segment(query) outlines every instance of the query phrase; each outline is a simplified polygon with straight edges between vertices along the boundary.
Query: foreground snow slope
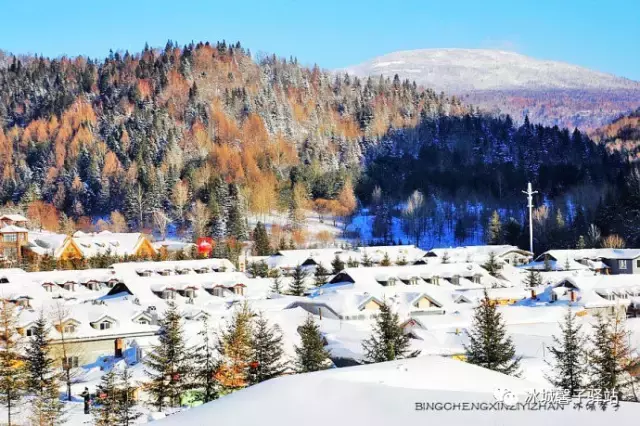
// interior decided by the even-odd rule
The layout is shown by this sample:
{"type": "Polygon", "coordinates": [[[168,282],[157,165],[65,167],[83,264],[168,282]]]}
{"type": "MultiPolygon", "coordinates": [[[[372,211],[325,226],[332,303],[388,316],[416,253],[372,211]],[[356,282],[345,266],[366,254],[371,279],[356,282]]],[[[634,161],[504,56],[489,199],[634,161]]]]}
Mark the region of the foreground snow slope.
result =
{"type": "Polygon", "coordinates": [[[607,420],[623,421],[638,417],[640,406],[623,404],[618,411],[596,412],[566,408],[562,411],[419,411],[415,409],[415,402],[495,402],[494,392],[498,389],[507,389],[523,398],[532,389],[542,390],[541,385],[486,370],[460,361],[438,357],[422,357],[379,364],[329,370],[315,373],[278,378],[230,395],[208,404],[169,417],[156,423],[159,426],[181,426],[189,424],[220,424],[230,422],[235,425],[313,426],[365,424],[371,426],[398,424],[410,425],[415,424],[472,425],[537,426],[543,422],[546,426],[565,424],[598,425],[607,420]]]}

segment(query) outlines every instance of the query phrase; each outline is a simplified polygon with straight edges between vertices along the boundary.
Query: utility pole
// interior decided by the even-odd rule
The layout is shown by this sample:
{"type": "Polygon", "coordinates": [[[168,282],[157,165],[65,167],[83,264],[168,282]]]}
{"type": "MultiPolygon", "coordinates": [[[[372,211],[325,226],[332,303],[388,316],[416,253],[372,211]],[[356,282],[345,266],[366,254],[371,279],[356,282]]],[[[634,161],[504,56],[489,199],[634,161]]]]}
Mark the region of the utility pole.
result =
{"type": "Polygon", "coordinates": [[[533,195],[538,193],[538,191],[532,191],[532,186],[530,182],[529,182],[527,187],[527,191],[521,191],[527,195],[528,202],[529,216],[529,223],[530,251],[533,255],[533,221],[532,217],[533,201],[533,195]]]}

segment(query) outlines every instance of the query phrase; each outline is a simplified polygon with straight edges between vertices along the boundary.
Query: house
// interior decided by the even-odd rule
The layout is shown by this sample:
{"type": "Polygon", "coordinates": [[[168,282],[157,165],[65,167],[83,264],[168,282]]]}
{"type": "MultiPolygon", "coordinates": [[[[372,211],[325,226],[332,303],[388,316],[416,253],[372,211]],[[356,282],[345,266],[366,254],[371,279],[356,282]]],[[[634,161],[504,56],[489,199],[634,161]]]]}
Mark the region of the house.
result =
{"type": "Polygon", "coordinates": [[[4,214],[0,216],[0,226],[9,226],[14,225],[20,227],[27,228],[28,219],[20,214],[4,214]]]}
{"type": "Polygon", "coordinates": [[[127,256],[141,258],[150,258],[156,255],[157,251],[143,233],[112,233],[108,231],[88,234],[79,231],[70,236],[46,232],[30,233],[29,242],[25,247],[29,254],[35,256],[42,256],[49,255],[56,259],[63,260],[77,260],[91,258],[102,255],[109,255],[121,257],[127,256]]]}
{"type": "Polygon", "coordinates": [[[433,249],[428,252],[420,259],[416,260],[415,264],[422,264],[445,259],[448,263],[471,262],[481,264],[485,263],[489,258],[492,252],[498,260],[510,265],[517,266],[529,263],[533,257],[533,253],[511,245],[481,245],[479,246],[467,246],[451,248],[441,248],[433,249]]]}
{"type": "Polygon", "coordinates": [[[22,258],[22,247],[28,243],[28,229],[12,224],[10,225],[5,225],[0,228],[0,260],[11,262],[20,261],[22,258]]]}
{"type": "Polygon", "coordinates": [[[635,274],[640,273],[640,249],[620,249],[601,248],[597,249],[551,250],[543,253],[532,262],[526,266],[526,269],[573,271],[571,270],[590,270],[599,274],[635,274]]]}

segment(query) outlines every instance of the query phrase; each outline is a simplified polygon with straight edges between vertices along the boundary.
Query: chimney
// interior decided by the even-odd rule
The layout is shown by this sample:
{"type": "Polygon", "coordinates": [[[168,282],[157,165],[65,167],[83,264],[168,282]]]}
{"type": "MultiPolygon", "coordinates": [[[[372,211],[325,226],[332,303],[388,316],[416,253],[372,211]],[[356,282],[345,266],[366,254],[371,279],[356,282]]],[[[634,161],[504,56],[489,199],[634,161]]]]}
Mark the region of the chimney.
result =
{"type": "Polygon", "coordinates": [[[531,289],[531,299],[535,299],[536,298],[536,294],[535,289],[531,289]]]}
{"type": "Polygon", "coordinates": [[[575,301],[576,296],[575,295],[575,291],[571,290],[570,289],[570,294],[571,302],[575,302],[576,300],[575,301]]]}

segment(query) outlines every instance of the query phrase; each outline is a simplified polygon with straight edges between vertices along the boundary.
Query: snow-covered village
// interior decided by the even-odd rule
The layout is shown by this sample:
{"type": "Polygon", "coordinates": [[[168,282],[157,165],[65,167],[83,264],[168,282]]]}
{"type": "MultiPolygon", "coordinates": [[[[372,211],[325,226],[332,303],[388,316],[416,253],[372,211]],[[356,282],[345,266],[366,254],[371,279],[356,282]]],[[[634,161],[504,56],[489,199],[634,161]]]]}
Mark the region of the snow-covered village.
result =
{"type": "Polygon", "coordinates": [[[506,2],[461,0],[454,3],[407,0],[293,2],[273,0],[244,0],[241,5],[217,0],[85,2],[3,2],[0,30],[0,426],[227,426],[418,426],[538,426],[630,424],[640,418],[640,54],[639,0],[506,2]]]}
{"type": "MultiPolygon", "coordinates": [[[[464,246],[424,250],[412,245],[356,246],[344,241],[333,247],[271,249],[266,228],[258,223],[235,260],[214,256],[213,241],[205,237],[196,244],[177,240],[153,241],[153,235],[104,231],[66,235],[31,228],[27,217],[17,214],[0,215],[4,268],[0,270],[0,328],[4,342],[1,364],[11,369],[0,371],[0,389],[4,403],[1,415],[12,424],[213,424],[217,423],[290,425],[337,423],[364,421],[374,424],[389,424],[400,418],[412,423],[424,417],[429,404],[481,403],[532,404],[531,395],[543,393],[535,402],[546,409],[528,411],[492,410],[503,422],[578,421],[589,424],[602,421],[607,410],[629,419],[637,413],[635,404],[639,370],[634,348],[640,343],[640,250],[605,248],[549,250],[535,257],[531,251],[510,245],[464,246]],[[581,388],[607,390],[597,395],[578,394],[581,388]],[[331,410],[317,410],[317,401],[331,410]]],[[[447,423],[470,417],[470,411],[432,411],[447,423]]]]}

